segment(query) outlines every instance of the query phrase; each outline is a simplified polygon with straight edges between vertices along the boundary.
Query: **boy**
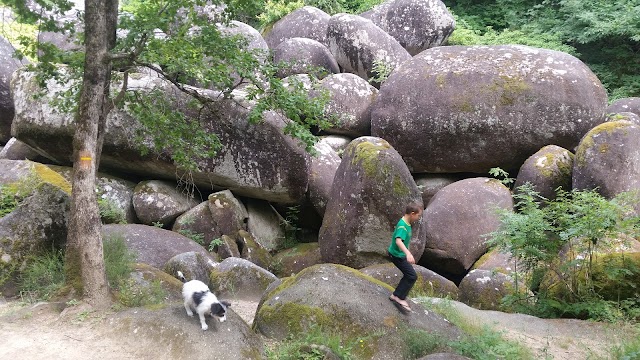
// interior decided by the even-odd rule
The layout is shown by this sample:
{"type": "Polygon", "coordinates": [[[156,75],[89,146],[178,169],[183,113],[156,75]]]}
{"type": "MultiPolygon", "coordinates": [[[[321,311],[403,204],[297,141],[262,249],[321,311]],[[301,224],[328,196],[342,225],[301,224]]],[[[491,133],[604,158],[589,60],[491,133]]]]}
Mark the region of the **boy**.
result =
{"type": "Polygon", "coordinates": [[[405,300],[407,295],[413,286],[417,278],[415,271],[412,265],[416,263],[413,256],[408,250],[412,234],[412,230],[411,225],[416,222],[421,218],[423,209],[421,205],[413,203],[407,206],[404,216],[398,222],[393,233],[391,243],[388,249],[388,253],[393,263],[403,274],[403,276],[395,290],[389,298],[403,313],[411,312],[408,302],[405,300]]]}

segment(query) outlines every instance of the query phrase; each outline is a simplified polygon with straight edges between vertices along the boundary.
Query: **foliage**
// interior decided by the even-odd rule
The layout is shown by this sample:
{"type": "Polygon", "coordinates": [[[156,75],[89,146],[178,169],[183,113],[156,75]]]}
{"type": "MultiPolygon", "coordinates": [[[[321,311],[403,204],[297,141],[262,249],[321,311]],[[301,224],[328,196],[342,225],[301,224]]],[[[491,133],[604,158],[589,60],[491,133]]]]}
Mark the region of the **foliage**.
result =
{"type": "Polygon", "coordinates": [[[286,209],[285,216],[281,223],[281,225],[284,230],[284,240],[282,246],[285,249],[290,248],[298,244],[298,240],[301,230],[302,230],[299,226],[300,205],[296,206],[291,206],[286,209]]]}
{"type": "Polygon", "coordinates": [[[457,27],[450,39],[450,44],[522,44],[563,51],[577,56],[589,66],[598,76],[609,93],[610,101],[620,97],[640,96],[640,79],[636,70],[640,64],[640,23],[637,15],[639,7],[637,0],[608,1],[604,0],[501,0],[494,1],[483,0],[445,0],[444,2],[457,17],[457,27]]]}
{"type": "Polygon", "coordinates": [[[628,336],[629,340],[623,341],[620,345],[613,347],[611,354],[611,359],[626,360],[635,360],[640,359],[640,328],[636,327],[637,328],[629,330],[630,336],[628,336]]]}
{"type": "Polygon", "coordinates": [[[98,197],[97,201],[101,220],[102,220],[103,224],[126,224],[127,222],[125,213],[123,209],[119,207],[116,202],[108,198],[98,197]]]}
{"type": "Polygon", "coordinates": [[[434,333],[430,333],[422,329],[410,328],[406,326],[402,326],[399,331],[399,334],[405,346],[406,346],[404,356],[405,359],[417,359],[429,354],[437,352],[445,348],[445,343],[441,337],[434,333]]]}
{"type": "Polygon", "coordinates": [[[209,243],[208,250],[210,252],[214,252],[215,249],[223,244],[223,242],[222,238],[215,238],[209,243]]]}
{"type": "Polygon", "coordinates": [[[516,260],[519,267],[516,271],[525,281],[526,288],[536,292],[532,299],[524,292],[518,292],[504,300],[521,311],[535,312],[538,316],[562,316],[585,317],[610,320],[620,314],[630,314],[629,298],[624,302],[605,299],[599,291],[600,284],[624,280],[628,276],[640,273],[640,269],[631,262],[609,262],[605,271],[595,272],[594,259],[598,253],[608,250],[626,236],[637,237],[640,219],[633,211],[633,205],[637,203],[637,196],[633,193],[623,193],[608,201],[594,190],[572,191],[556,190],[556,199],[550,200],[541,197],[529,183],[518,188],[515,194],[517,212],[499,210],[501,221],[501,227],[491,234],[489,243],[511,253],[516,260]]]}
{"type": "MultiPolygon", "coordinates": [[[[205,245],[204,234],[195,232],[188,228],[183,228],[177,231],[182,235],[189,238],[200,245],[205,245]]],[[[192,216],[187,216],[181,219],[181,225],[187,226],[191,225],[196,221],[192,216]]]]}
{"type": "Polygon", "coordinates": [[[487,326],[479,326],[474,322],[470,321],[454,308],[450,300],[438,299],[434,302],[428,298],[416,298],[417,301],[427,308],[441,315],[447,320],[462,330],[464,334],[460,339],[441,343],[440,346],[446,346],[451,348],[458,354],[475,359],[485,360],[494,359],[532,359],[534,358],[528,349],[512,341],[505,340],[502,333],[487,326]]]}
{"type": "Polygon", "coordinates": [[[28,197],[39,184],[40,182],[36,174],[33,172],[21,180],[10,184],[0,185],[0,218],[10,213],[17,208],[22,201],[28,197]]]}
{"type": "MultiPolygon", "coordinates": [[[[277,66],[264,61],[266,54],[260,50],[247,50],[248,40],[241,36],[227,36],[220,28],[231,16],[256,6],[252,2],[245,0],[231,1],[222,13],[213,16],[210,10],[198,12],[206,2],[202,0],[154,1],[129,0],[123,3],[118,25],[120,32],[112,58],[114,67],[111,80],[120,87],[111,104],[132,114],[140,123],[138,142],[143,153],[155,151],[169,156],[182,168],[188,171],[199,169],[199,161],[213,157],[222,146],[217,136],[206,128],[206,123],[212,121],[223,100],[233,100],[240,106],[251,108],[251,121],[255,123],[261,119],[265,111],[273,110],[291,119],[285,127],[285,133],[300,140],[308,150],[317,141],[310,128],[322,129],[329,124],[321,118],[327,97],[310,98],[297,87],[285,88],[276,76],[277,66]],[[164,85],[151,88],[142,88],[129,85],[135,74],[143,69],[157,73],[164,85]],[[233,90],[245,85],[246,98],[233,90]]],[[[58,108],[65,111],[75,111],[83,65],[84,55],[81,50],[63,51],[26,35],[19,38],[23,49],[19,54],[39,59],[31,67],[37,74],[38,83],[44,90],[49,81],[72,85],[70,89],[55,95],[58,108]],[[63,69],[59,64],[68,64],[63,69]]],[[[48,17],[42,17],[29,11],[20,1],[3,0],[19,13],[18,20],[37,26],[39,30],[59,31],[63,28],[73,29],[71,21],[60,25],[48,17]]],[[[65,0],[55,0],[44,4],[51,13],[59,13],[56,6],[65,0]]],[[[62,9],[69,9],[69,4],[64,3],[62,9]]]]}
{"type": "Polygon", "coordinates": [[[0,217],[3,217],[8,214],[12,212],[19,204],[19,200],[15,192],[10,189],[9,187],[5,186],[0,186],[0,217]]]}
{"type": "Polygon", "coordinates": [[[63,287],[65,282],[64,265],[64,254],[59,250],[57,251],[49,251],[28,261],[26,267],[20,276],[20,291],[22,298],[30,302],[47,301],[59,290],[63,287]]]}
{"type": "Polygon", "coordinates": [[[514,178],[509,177],[509,173],[502,169],[498,167],[494,167],[496,168],[491,168],[489,171],[489,175],[490,175],[497,179],[507,187],[511,185],[515,180],[514,178]]]}
{"type": "Polygon", "coordinates": [[[372,71],[374,75],[368,81],[372,84],[381,84],[386,81],[393,69],[388,63],[381,59],[377,59],[373,61],[373,66],[372,71]]]}
{"type": "Polygon", "coordinates": [[[166,290],[163,289],[159,280],[154,280],[149,283],[149,285],[145,285],[138,283],[135,279],[129,278],[120,284],[118,291],[116,293],[116,297],[121,304],[127,307],[136,307],[156,305],[164,303],[167,294],[166,290]]]}
{"type": "Polygon", "coordinates": [[[312,326],[308,331],[297,335],[291,335],[281,342],[273,345],[266,348],[267,360],[320,360],[325,359],[325,353],[328,349],[340,359],[347,360],[359,358],[358,353],[365,352],[370,336],[353,339],[341,339],[339,334],[319,326],[312,326]]]}
{"type": "Polygon", "coordinates": [[[136,259],[135,254],[127,248],[124,238],[119,235],[113,235],[104,238],[103,245],[104,258],[106,274],[109,285],[112,289],[119,289],[128,279],[136,259]]]}

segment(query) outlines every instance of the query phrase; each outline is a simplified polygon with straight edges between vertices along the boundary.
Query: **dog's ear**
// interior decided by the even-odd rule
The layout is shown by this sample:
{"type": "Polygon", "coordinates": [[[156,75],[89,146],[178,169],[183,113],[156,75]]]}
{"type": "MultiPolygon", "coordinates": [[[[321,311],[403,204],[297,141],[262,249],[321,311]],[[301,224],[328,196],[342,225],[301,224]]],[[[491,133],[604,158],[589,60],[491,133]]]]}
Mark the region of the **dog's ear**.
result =
{"type": "Polygon", "coordinates": [[[211,315],[214,316],[224,316],[225,314],[225,309],[220,303],[216,302],[211,305],[211,315]]]}
{"type": "Polygon", "coordinates": [[[225,300],[221,300],[220,302],[227,307],[231,307],[231,303],[230,302],[225,300]]]}

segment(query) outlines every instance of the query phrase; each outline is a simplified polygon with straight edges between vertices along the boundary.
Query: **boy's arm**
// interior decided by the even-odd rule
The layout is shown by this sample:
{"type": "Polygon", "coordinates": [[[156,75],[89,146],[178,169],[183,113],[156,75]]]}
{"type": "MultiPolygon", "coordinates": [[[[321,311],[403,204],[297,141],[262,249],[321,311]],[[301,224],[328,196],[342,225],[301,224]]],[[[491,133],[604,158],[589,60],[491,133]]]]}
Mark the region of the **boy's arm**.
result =
{"type": "Polygon", "coordinates": [[[399,249],[404,253],[406,257],[408,262],[411,264],[415,264],[415,260],[413,256],[410,252],[406,247],[400,237],[396,237],[395,242],[399,249]]]}

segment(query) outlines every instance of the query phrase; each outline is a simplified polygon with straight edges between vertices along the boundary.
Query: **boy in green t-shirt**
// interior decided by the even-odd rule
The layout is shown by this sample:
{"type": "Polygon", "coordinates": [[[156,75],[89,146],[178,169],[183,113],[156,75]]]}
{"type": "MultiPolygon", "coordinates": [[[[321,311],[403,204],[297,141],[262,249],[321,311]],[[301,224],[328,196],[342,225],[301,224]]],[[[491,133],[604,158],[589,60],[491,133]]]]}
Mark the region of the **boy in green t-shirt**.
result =
{"type": "Polygon", "coordinates": [[[395,290],[392,294],[389,299],[398,305],[400,310],[407,312],[411,311],[408,302],[405,300],[407,295],[415,283],[417,276],[412,264],[415,264],[415,260],[412,254],[408,250],[412,234],[412,229],[411,225],[416,222],[421,218],[423,209],[421,205],[413,203],[407,206],[404,216],[398,222],[393,233],[391,243],[388,249],[388,253],[393,263],[403,274],[403,276],[395,290]]]}

